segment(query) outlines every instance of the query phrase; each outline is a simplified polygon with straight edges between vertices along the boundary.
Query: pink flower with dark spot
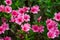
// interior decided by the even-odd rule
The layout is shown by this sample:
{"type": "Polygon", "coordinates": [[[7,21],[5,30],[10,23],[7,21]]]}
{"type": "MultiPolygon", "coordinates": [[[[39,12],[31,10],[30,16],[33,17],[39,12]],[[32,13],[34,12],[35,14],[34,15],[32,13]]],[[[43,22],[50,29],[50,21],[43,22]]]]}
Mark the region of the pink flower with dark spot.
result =
{"type": "Polygon", "coordinates": [[[54,21],[51,19],[47,19],[46,23],[47,27],[47,28],[49,31],[47,34],[48,38],[50,38],[54,39],[54,38],[59,36],[59,31],[57,25],[58,27],[58,23],[54,21]]]}
{"type": "Polygon", "coordinates": [[[37,31],[41,33],[44,32],[44,26],[40,25],[39,27],[39,31],[37,31]]]}
{"type": "Polygon", "coordinates": [[[4,5],[0,5],[0,12],[4,12],[5,10],[5,6],[4,5]]]}
{"type": "Polygon", "coordinates": [[[57,30],[59,29],[55,30],[56,35],[55,33],[56,37],[59,37],[59,30],[57,30]]]}
{"type": "Polygon", "coordinates": [[[18,16],[18,12],[15,10],[12,11],[12,16],[17,17],[18,16]]]}
{"type": "Polygon", "coordinates": [[[50,19],[49,21],[49,18],[46,22],[47,28],[49,30],[51,30],[58,26],[58,23],[50,19]]]}
{"type": "Polygon", "coordinates": [[[32,25],[32,28],[33,32],[38,32],[39,31],[39,27],[36,25],[32,25]]]}
{"type": "Polygon", "coordinates": [[[24,17],[25,22],[31,21],[30,20],[30,16],[27,14],[25,14],[24,17]]]}
{"type": "Polygon", "coordinates": [[[25,25],[21,25],[23,31],[28,32],[30,29],[30,24],[28,23],[23,24],[25,25]]]}
{"type": "Polygon", "coordinates": [[[12,8],[10,6],[6,6],[5,9],[6,14],[7,13],[11,13],[12,12],[12,8]]]}
{"type": "Polygon", "coordinates": [[[1,25],[0,27],[0,34],[4,33],[5,31],[3,27],[1,25]]]}
{"type": "Polygon", "coordinates": [[[7,23],[3,23],[2,26],[4,29],[5,30],[9,30],[9,25],[7,23]]]}
{"type": "Polygon", "coordinates": [[[48,38],[50,38],[54,39],[56,37],[55,32],[51,31],[50,30],[47,34],[48,38]]]}
{"type": "Polygon", "coordinates": [[[55,14],[54,18],[56,21],[60,21],[60,12],[56,13],[55,14]]]}
{"type": "Polygon", "coordinates": [[[12,0],[5,0],[6,5],[11,5],[12,4],[12,0]]]}
{"type": "Polygon", "coordinates": [[[52,22],[52,19],[47,19],[46,22],[46,24],[50,24],[48,23],[52,22]]]}
{"type": "Polygon", "coordinates": [[[15,22],[20,25],[24,22],[24,16],[17,16],[19,17],[15,18],[15,22]]]}
{"type": "Polygon", "coordinates": [[[27,7],[24,6],[23,9],[25,12],[29,12],[29,9],[31,8],[27,7]]]}
{"type": "Polygon", "coordinates": [[[40,11],[39,7],[40,6],[36,5],[32,7],[31,8],[31,13],[35,14],[39,13],[37,12],[40,11]]]}
{"type": "Polygon", "coordinates": [[[24,15],[25,12],[23,8],[19,8],[18,12],[19,14],[20,15],[24,15]]]}

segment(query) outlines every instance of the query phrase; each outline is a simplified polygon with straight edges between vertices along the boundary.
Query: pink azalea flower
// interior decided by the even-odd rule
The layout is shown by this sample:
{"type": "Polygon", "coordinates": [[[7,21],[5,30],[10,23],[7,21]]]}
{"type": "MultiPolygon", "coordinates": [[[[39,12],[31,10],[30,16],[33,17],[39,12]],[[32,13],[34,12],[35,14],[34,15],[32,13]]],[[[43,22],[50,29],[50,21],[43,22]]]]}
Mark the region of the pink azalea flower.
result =
{"type": "Polygon", "coordinates": [[[36,25],[32,25],[32,28],[33,32],[38,32],[39,31],[39,27],[36,25]]]}
{"type": "Polygon", "coordinates": [[[47,25],[47,29],[50,30],[51,30],[58,26],[58,23],[50,19],[51,20],[48,20],[46,21],[47,25]]]}
{"type": "Polygon", "coordinates": [[[9,30],[9,25],[5,23],[3,23],[2,26],[4,29],[5,30],[9,30]]]}
{"type": "Polygon", "coordinates": [[[39,10],[40,12],[39,8],[40,7],[36,5],[32,7],[31,8],[31,13],[36,14],[38,13],[39,10]]]}
{"type": "Polygon", "coordinates": [[[4,5],[0,5],[0,12],[4,12],[5,8],[5,6],[4,5]]]}
{"type": "Polygon", "coordinates": [[[25,22],[31,21],[30,20],[30,16],[27,14],[25,14],[24,17],[25,22]]]}
{"type": "Polygon", "coordinates": [[[47,24],[47,28],[49,31],[47,34],[48,38],[52,38],[52,39],[59,36],[59,31],[57,25],[58,27],[58,23],[54,21],[51,19],[47,19],[46,24],[47,24]]]}
{"type": "Polygon", "coordinates": [[[19,14],[20,15],[24,15],[25,12],[23,8],[19,8],[18,12],[19,14]]]}
{"type": "Polygon", "coordinates": [[[29,9],[31,8],[27,7],[24,6],[23,9],[25,12],[29,12],[29,9]]]}
{"type": "Polygon", "coordinates": [[[37,31],[41,33],[44,32],[44,26],[40,25],[39,27],[39,31],[37,31]]]}
{"type": "Polygon", "coordinates": [[[17,16],[19,17],[15,18],[15,22],[20,25],[24,22],[24,17],[22,16],[17,16]]]}
{"type": "Polygon", "coordinates": [[[4,33],[5,31],[3,27],[1,25],[0,27],[0,34],[4,33]]]}
{"type": "Polygon", "coordinates": [[[11,37],[6,36],[4,39],[5,40],[12,40],[11,37]]]}
{"type": "Polygon", "coordinates": [[[11,13],[12,12],[12,8],[10,6],[6,6],[5,9],[6,14],[7,13],[11,13]]]}
{"type": "Polygon", "coordinates": [[[39,22],[40,22],[41,18],[41,16],[36,20],[39,22]]]}
{"type": "Polygon", "coordinates": [[[50,30],[47,34],[48,38],[50,38],[54,39],[56,37],[55,32],[51,31],[50,30]]]}
{"type": "Polygon", "coordinates": [[[48,30],[55,33],[56,37],[59,37],[59,31],[57,27],[52,30],[48,30]]]}
{"type": "Polygon", "coordinates": [[[56,21],[60,21],[60,12],[56,13],[55,14],[54,18],[56,21]]]}
{"type": "Polygon", "coordinates": [[[29,23],[25,23],[27,24],[21,25],[23,31],[28,32],[30,29],[30,24],[29,23]]]}
{"type": "Polygon", "coordinates": [[[50,24],[48,23],[52,22],[52,19],[47,19],[46,22],[46,24],[50,24]]]}
{"type": "Polygon", "coordinates": [[[59,37],[59,30],[55,30],[56,35],[55,33],[56,37],[59,37]]]}
{"type": "Polygon", "coordinates": [[[48,24],[47,27],[48,30],[51,30],[55,28],[53,27],[57,27],[52,25],[53,24],[48,24]]]}
{"type": "Polygon", "coordinates": [[[5,0],[6,5],[11,5],[12,4],[12,0],[5,0]]]}
{"type": "Polygon", "coordinates": [[[15,10],[12,11],[12,16],[17,17],[18,16],[18,12],[15,10]]]}

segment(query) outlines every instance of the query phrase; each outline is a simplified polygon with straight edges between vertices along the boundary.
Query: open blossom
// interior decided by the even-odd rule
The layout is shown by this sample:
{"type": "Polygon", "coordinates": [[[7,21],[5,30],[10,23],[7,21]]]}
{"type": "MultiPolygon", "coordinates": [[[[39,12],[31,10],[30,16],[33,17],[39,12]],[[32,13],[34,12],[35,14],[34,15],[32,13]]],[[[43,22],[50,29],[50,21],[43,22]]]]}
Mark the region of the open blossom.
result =
{"type": "Polygon", "coordinates": [[[52,22],[52,19],[47,19],[46,22],[46,24],[50,24],[48,23],[52,22]]]}
{"type": "Polygon", "coordinates": [[[52,30],[48,30],[51,31],[55,32],[56,37],[59,37],[59,31],[58,27],[56,27],[52,30]]]}
{"type": "Polygon", "coordinates": [[[22,16],[17,16],[19,17],[15,18],[15,22],[20,25],[24,22],[24,17],[22,16]]]}
{"type": "Polygon", "coordinates": [[[18,12],[19,14],[20,15],[24,15],[25,12],[23,8],[19,8],[18,12]]]}
{"type": "Polygon", "coordinates": [[[5,0],[6,5],[11,5],[12,4],[12,0],[5,0]]]}
{"type": "Polygon", "coordinates": [[[40,22],[41,18],[41,16],[36,20],[39,22],[40,22]]]}
{"type": "Polygon", "coordinates": [[[23,24],[25,25],[21,25],[23,31],[28,32],[30,29],[30,24],[28,23],[23,24]]]}
{"type": "Polygon", "coordinates": [[[5,40],[12,40],[11,37],[6,36],[4,39],[5,40]]]}
{"type": "Polygon", "coordinates": [[[4,33],[6,30],[9,30],[9,25],[5,23],[3,23],[0,27],[0,34],[4,33]]]}
{"type": "Polygon", "coordinates": [[[31,8],[27,7],[24,6],[23,9],[25,12],[29,12],[29,9],[31,8]]]}
{"type": "Polygon", "coordinates": [[[12,16],[17,17],[18,16],[18,12],[16,10],[12,10],[12,16]]]}
{"type": "Polygon", "coordinates": [[[56,29],[50,30],[49,31],[47,34],[48,38],[52,38],[59,37],[59,31],[56,27],[56,29]]]}
{"type": "Polygon", "coordinates": [[[39,30],[39,29],[38,25],[32,25],[32,28],[33,32],[38,32],[39,30]]]}
{"type": "Polygon", "coordinates": [[[25,14],[24,17],[25,22],[31,21],[30,20],[30,16],[27,14],[25,14]]]}
{"type": "Polygon", "coordinates": [[[50,30],[47,34],[48,38],[50,38],[54,39],[56,37],[55,32],[51,31],[50,30]]]}
{"type": "Polygon", "coordinates": [[[60,21],[60,12],[56,13],[55,14],[54,18],[56,21],[60,21]]]}
{"type": "Polygon", "coordinates": [[[55,33],[56,37],[59,37],[59,30],[55,30],[56,35],[55,33]]]}
{"type": "Polygon", "coordinates": [[[44,26],[40,25],[39,27],[39,31],[37,31],[41,33],[44,32],[44,26]]]}
{"type": "Polygon", "coordinates": [[[5,12],[7,13],[11,13],[12,12],[12,8],[9,6],[5,6],[5,12]]]}
{"type": "Polygon", "coordinates": [[[54,21],[51,19],[47,19],[46,23],[47,27],[47,28],[49,31],[47,34],[48,38],[50,38],[54,39],[54,38],[59,36],[59,31],[57,25],[58,27],[58,23],[54,21]]]}
{"type": "Polygon", "coordinates": [[[1,25],[0,27],[0,34],[4,33],[5,31],[3,27],[1,25]]]}
{"type": "Polygon", "coordinates": [[[5,6],[4,5],[0,5],[0,12],[4,12],[5,8],[5,6]]]}
{"type": "Polygon", "coordinates": [[[2,26],[4,29],[5,30],[9,30],[9,25],[7,23],[3,23],[2,26]]]}
{"type": "Polygon", "coordinates": [[[47,29],[50,30],[54,29],[56,26],[52,23],[47,25],[47,29]]]}
{"type": "Polygon", "coordinates": [[[49,18],[46,22],[47,28],[49,30],[51,30],[58,26],[58,23],[50,19],[49,18]]]}
{"type": "Polygon", "coordinates": [[[35,5],[36,6],[31,7],[31,13],[35,14],[39,13],[37,12],[40,11],[39,6],[35,5]]]}

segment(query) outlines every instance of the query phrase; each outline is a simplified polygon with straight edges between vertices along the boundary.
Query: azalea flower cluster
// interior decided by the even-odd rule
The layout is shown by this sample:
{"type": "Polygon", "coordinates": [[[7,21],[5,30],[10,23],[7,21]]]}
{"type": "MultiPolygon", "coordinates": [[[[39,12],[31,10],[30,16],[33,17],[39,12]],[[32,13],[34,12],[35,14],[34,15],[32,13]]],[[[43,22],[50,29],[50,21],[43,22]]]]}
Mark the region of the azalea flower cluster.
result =
{"type": "Polygon", "coordinates": [[[6,30],[9,30],[9,24],[6,23],[5,18],[2,18],[2,23],[3,23],[0,27],[0,34],[4,33],[6,30]]]}
{"type": "MultiPolygon", "coordinates": [[[[41,10],[40,10],[38,5],[32,6],[32,7],[26,7],[25,5],[24,7],[21,8],[18,8],[18,10],[12,10],[11,4],[12,5],[12,0],[5,0],[6,6],[3,5],[0,5],[0,12],[5,12],[9,14],[11,14],[11,20],[9,22],[13,22],[21,26],[22,31],[27,32],[31,29],[33,32],[38,32],[41,33],[44,32],[44,26],[43,25],[40,25],[38,26],[38,25],[31,25],[31,24],[29,24],[30,18],[32,18],[30,17],[29,12],[32,14],[35,15],[35,14],[38,14],[39,11],[41,10]],[[31,26],[33,26],[31,27],[31,26]]],[[[48,33],[47,33],[48,38],[51,38],[54,39],[54,38],[59,37],[60,32],[59,34],[58,23],[56,21],[60,21],[60,12],[57,13],[56,12],[53,19],[48,19],[46,20],[46,25],[47,25],[48,33]],[[55,22],[54,20],[56,20],[55,22]],[[54,19],[54,20],[53,20],[54,19]]],[[[6,23],[6,19],[2,17],[2,22],[3,24],[0,26],[0,34],[4,33],[6,30],[9,30],[9,24],[6,23]]],[[[3,38],[0,38],[0,40],[11,40],[11,37],[8,37],[8,36],[3,38]]],[[[40,22],[41,18],[43,18],[41,16],[37,19],[38,22],[40,22]]]]}
{"type": "Polygon", "coordinates": [[[27,12],[29,12],[29,9],[31,13],[36,14],[37,14],[39,10],[39,6],[35,5],[36,6],[31,7],[31,11],[30,8],[25,6],[22,8],[18,8],[18,10],[12,10],[12,7],[10,6],[12,3],[12,1],[10,0],[5,0],[6,6],[2,5],[0,5],[0,12],[12,13],[10,14],[12,15],[11,18],[10,22],[14,22],[20,25],[25,21],[26,22],[30,21],[30,15],[27,14],[27,12]]]}
{"type": "Polygon", "coordinates": [[[6,6],[2,5],[0,5],[0,12],[5,12],[10,13],[12,10],[13,9],[9,6],[12,4],[12,0],[5,0],[6,6]]]}
{"type": "MultiPolygon", "coordinates": [[[[39,6],[35,5],[35,6],[31,7],[31,11],[30,8],[25,6],[23,8],[18,8],[18,10],[12,10],[12,7],[10,5],[12,4],[12,0],[5,0],[6,6],[3,5],[0,5],[0,12],[5,12],[11,14],[11,19],[10,22],[14,22],[18,24],[21,25],[23,22],[27,22],[30,21],[30,15],[27,14],[27,12],[29,12],[29,9],[31,13],[36,14],[38,13],[38,11],[41,11],[39,10],[39,6]]],[[[24,27],[26,25],[27,29],[28,27],[27,26],[29,26],[29,24],[28,23],[24,24],[24,27]]],[[[5,24],[5,23],[4,23],[5,24]]],[[[23,27],[22,28],[23,28],[23,27]]],[[[30,28],[30,27],[29,27],[30,28]]],[[[23,29],[22,30],[23,30],[23,29]]]]}
{"type": "Polygon", "coordinates": [[[44,26],[40,25],[41,26],[36,25],[32,25],[32,28],[33,32],[37,32],[41,33],[44,32],[44,26]]]}
{"type": "Polygon", "coordinates": [[[10,12],[12,12],[12,8],[10,6],[6,5],[7,6],[1,5],[0,6],[0,12],[12,13],[10,12]]]}
{"type": "Polygon", "coordinates": [[[0,40],[11,40],[11,37],[7,36],[3,38],[0,38],[0,40]]]}
{"type": "Polygon", "coordinates": [[[25,25],[21,25],[21,27],[23,31],[27,32],[32,28],[29,26],[32,26],[28,23],[23,24],[25,25]]]}
{"type": "Polygon", "coordinates": [[[44,26],[40,25],[41,26],[36,25],[32,25],[32,28],[30,27],[31,25],[27,23],[23,25],[21,25],[23,31],[27,32],[31,29],[33,32],[37,32],[41,33],[44,32],[44,26]]]}
{"type": "MultiPolygon", "coordinates": [[[[22,7],[24,8],[20,8],[17,10],[12,10],[12,11],[11,15],[12,13],[11,22],[14,22],[20,25],[24,22],[29,22],[30,20],[30,15],[26,12],[29,12],[30,8],[28,7],[22,7]]],[[[36,14],[32,12],[37,12],[38,14],[39,6],[35,5],[37,6],[33,6],[33,10],[31,7],[31,13],[36,14]],[[35,7],[36,7],[36,8],[35,9],[35,7]]]]}
{"type": "Polygon", "coordinates": [[[20,25],[25,21],[26,22],[30,21],[30,15],[24,13],[27,12],[28,12],[29,8],[27,7],[22,7],[24,8],[19,8],[19,10],[12,10],[12,11],[11,15],[12,14],[11,18],[11,22],[14,22],[20,25]]]}
{"type": "Polygon", "coordinates": [[[48,31],[47,36],[50,38],[54,39],[55,37],[59,37],[59,32],[58,27],[58,23],[54,21],[51,19],[47,19],[46,22],[47,27],[48,31]]]}

